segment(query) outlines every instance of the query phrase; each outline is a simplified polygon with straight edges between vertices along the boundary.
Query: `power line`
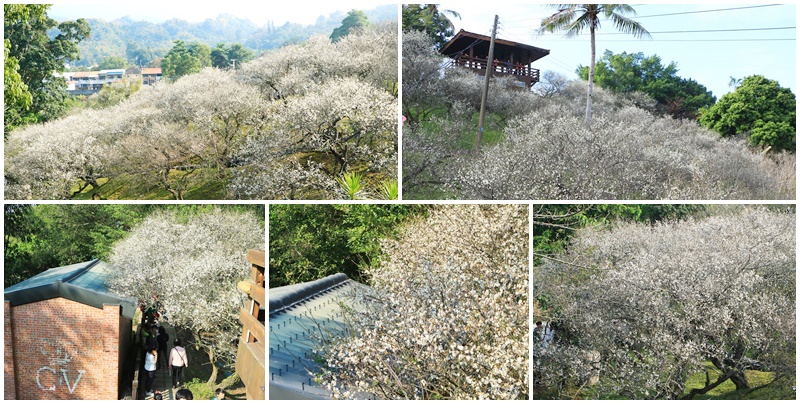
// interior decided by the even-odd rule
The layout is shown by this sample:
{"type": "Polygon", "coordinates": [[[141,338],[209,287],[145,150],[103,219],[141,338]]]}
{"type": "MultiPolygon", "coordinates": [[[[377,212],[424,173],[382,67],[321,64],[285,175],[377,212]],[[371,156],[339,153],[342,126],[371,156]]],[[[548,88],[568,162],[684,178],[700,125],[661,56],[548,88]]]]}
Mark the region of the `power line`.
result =
{"type": "MultiPolygon", "coordinates": [[[[648,40],[645,42],[755,42],[762,41],[760,42],[773,41],[795,41],[797,38],[776,38],[766,39],[762,38],[760,39],[673,39],[675,40],[667,39],[658,39],[648,40]]],[[[618,40],[604,40],[604,43],[611,42],[644,42],[640,39],[622,39],[618,40]]],[[[569,39],[557,39],[549,41],[558,41],[569,42],[569,39]]]]}
{"type": "Polygon", "coordinates": [[[633,17],[634,19],[656,17],[679,15],[691,14],[713,12],[726,11],[746,9],[766,7],[777,6],[784,5],[782,4],[769,4],[767,5],[760,5],[740,7],[706,10],[692,11],[672,13],[660,14],[641,16],[637,16],[633,17]]]}
{"type": "MultiPolygon", "coordinates": [[[[653,31],[649,34],[663,34],[686,33],[698,33],[721,32],[728,32],[751,31],[781,30],[792,29],[797,28],[793,26],[794,27],[777,27],[755,28],[747,28],[725,29],[696,30],[663,31],[653,31]]],[[[599,32],[595,35],[630,35],[625,33],[601,33],[599,32]]]]}

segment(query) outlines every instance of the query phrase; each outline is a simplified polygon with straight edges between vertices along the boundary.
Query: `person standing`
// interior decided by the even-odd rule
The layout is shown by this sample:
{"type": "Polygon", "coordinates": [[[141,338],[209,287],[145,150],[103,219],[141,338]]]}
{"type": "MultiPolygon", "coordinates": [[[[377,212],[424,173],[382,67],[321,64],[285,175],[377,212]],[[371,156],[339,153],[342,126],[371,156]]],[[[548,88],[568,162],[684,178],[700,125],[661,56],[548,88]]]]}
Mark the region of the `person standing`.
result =
{"type": "Polygon", "coordinates": [[[146,393],[148,397],[154,395],[152,388],[156,370],[157,364],[157,348],[154,346],[148,348],[148,352],[146,353],[144,366],[146,373],[146,380],[145,387],[146,393]]]}
{"type": "Polygon", "coordinates": [[[167,355],[169,335],[167,334],[166,330],[162,325],[158,329],[158,335],[156,339],[158,344],[158,358],[159,356],[158,364],[158,368],[161,368],[162,357],[164,362],[168,365],[169,359],[167,355]]]}
{"type": "Polygon", "coordinates": [[[182,342],[178,337],[174,341],[174,348],[170,351],[169,366],[172,372],[172,380],[173,388],[177,388],[178,386],[183,384],[183,369],[188,366],[188,361],[186,351],[182,346],[182,342]]]}

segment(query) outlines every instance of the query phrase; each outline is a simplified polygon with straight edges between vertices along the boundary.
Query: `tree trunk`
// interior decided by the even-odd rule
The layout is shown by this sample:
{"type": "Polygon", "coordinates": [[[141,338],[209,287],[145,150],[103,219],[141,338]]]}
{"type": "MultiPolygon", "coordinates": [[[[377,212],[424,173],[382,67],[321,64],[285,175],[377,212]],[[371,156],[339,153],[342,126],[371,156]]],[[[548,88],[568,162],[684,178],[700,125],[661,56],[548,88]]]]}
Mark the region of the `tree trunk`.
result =
{"type": "Polygon", "coordinates": [[[743,370],[738,369],[731,375],[730,379],[735,385],[737,391],[745,390],[749,390],[751,388],[745,374],[743,370]]]}
{"type": "Polygon", "coordinates": [[[589,71],[588,83],[587,102],[585,118],[585,126],[587,130],[589,130],[591,121],[592,109],[593,81],[594,80],[595,68],[596,49],[595,42],[595,27],[593,23],[590,26],[591,57],[589,71]]]}
{"type": "Polygon", "coordinates": [[[217,377],[218,373],[218,368],[215,361],[215,357],[213,349],[210,345],[206,345],[206,351],[208,355],[210,363],[212,367],[212,372],[207,382],[208,385],[212,386],[216,384],[217,377]]]}

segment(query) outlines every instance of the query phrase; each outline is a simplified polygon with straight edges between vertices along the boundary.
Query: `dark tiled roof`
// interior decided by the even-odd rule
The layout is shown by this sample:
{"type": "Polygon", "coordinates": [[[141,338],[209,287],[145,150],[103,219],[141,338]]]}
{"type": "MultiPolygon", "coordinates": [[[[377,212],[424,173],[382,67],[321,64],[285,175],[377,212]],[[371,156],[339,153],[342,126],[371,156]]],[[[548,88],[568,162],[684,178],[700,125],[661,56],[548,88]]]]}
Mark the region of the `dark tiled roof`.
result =
{"type": "MultiPolygon", "coordinates": [[[[466,52],[470,47],[474,47],[475,51],[483,55],[487,55],[489,44],[491,37],[467,31],[461,29],[455,36],[442,47],[440,53],[454,58],[462,52],[466,52]]],[[[509,59],[512,52],[516,55],[515,60],[521,61],[525,60],[527,64],[549,55],[550,50],[512,41],[495,38],[495,58],[501,60],[509,59]]]]}
{"type": "Polygon", "coordinates": [[[320,371],[320,365],[313,355],[313,349],[325,335],[338,334],[343,328],[340,302],[347,301],[350,305],[350,296],[354,289],[367,286],[351,280],[343,274],[337,274],[316,281],[270,289],[269,294],[270,305],[269,332],[269,370],[267,375],[269,382],[269,399],[328,399],[332,393],[315,382],[313,374],[320,371]]]}
{"type": "Polygon", "coordinates": [[[113,304],[122,306],[122,315],[132,319],[136,305],[135,299],[122,297],[112,292],[108,289],[106,281],[113,268],[108,263],[98,260],[93,260],[81,263],[49,269],[35,276],[10,287],[4,290],[4,299],[11,302],[12,306],[17,306],[44,300],[60,297],[102,309],[103,304],[113,304]]]}

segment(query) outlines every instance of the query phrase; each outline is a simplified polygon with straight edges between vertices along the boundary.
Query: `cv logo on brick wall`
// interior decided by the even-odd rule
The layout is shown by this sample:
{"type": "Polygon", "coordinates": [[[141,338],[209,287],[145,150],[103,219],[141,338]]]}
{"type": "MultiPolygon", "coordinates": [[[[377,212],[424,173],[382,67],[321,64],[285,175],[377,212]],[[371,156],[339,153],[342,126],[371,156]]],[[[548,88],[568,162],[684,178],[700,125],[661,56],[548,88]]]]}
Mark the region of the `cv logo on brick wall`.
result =
{"type": "Polygon", "coordinates": [[[78,349],[76,345],[70,342],[61,342],[57,340],[44,338],[46,339],[42,339],[41,351],[42,355],[46,358],[47,364],[39,369],[36,374],[36,381],[39,388],[48,391],[55,391],[57,387],[63,386],[65,384],[70,394],[73,394],[86,370],[72,370],[72,362],[78,355],[78,349]],[[74,378],[73,382],[70,381],[70,377],[74,378]]]}

